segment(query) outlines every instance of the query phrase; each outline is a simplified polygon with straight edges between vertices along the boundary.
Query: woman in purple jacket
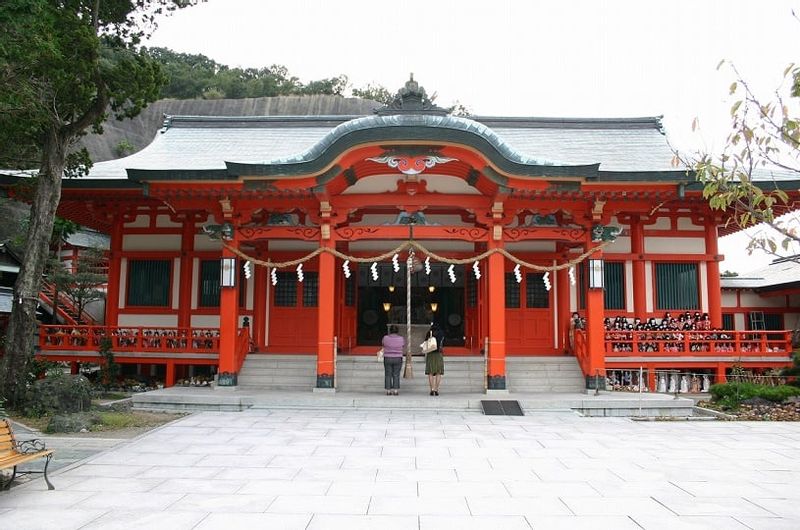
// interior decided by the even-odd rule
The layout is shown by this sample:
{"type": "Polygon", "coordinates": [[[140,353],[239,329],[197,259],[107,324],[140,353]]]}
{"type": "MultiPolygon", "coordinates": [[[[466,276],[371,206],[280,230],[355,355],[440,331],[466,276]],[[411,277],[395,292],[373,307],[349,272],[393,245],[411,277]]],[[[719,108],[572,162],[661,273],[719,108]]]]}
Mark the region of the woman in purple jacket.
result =
{"type": "Polygon", "coordinates": [[[385,374],[385,383],[386,395],[399,395],[399,383],[403,357],[405,346],[405,339],[398,334],[398,327],[395,325],[390,325],[388,334],[383,337],[382,342],[384,354],[383,358],[385,374]]]}

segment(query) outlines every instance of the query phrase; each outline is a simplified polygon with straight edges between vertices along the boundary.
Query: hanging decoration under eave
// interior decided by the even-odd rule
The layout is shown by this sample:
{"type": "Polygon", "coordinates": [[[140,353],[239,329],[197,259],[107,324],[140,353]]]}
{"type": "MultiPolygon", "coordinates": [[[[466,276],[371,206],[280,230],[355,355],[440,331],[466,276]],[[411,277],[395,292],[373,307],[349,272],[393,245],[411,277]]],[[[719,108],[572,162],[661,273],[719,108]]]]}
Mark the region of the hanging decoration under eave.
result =
{"type": "MultiPolygon", "coordinates": [[[[431,259],[448,264],[448,273],[451,283],[456,283],[455,265],[464,265],[471,264],[476,278],[480,279],[481,275],[479,262],[497,253],[515,263],[514,272],[517,283],[521,282],[521,267],[545,273],[568,269],[571,284],[575,285],[575,274],[574,267],[615,240],[620,229],[616,227],[603,227],[599,225],[592,229],[592,241],[598,244],[572,259],[558,265],[544,266],[527,262],[516,257],[503,248],[493,248],[469,258],[449,258],[432,252],[419,242],[413,239],[403,242],[396,248],[386,253],[370,257],[349,256],[332,247],[322,246],[302,257],[284,262],[263,261],[251,256],[222,240],[222,246],[246,261],[245,268],[246,275],[251,264],[268,267],[273,285],[277,284],[277,269],[296,266],[298,282],[303,282],[303,273],[302,264],[326,252],[344,261],[343,270],[346,277],[350,277],[349,262],[362,263],[370,263],[370,270],[373,281],[377,281],[379,277],[377,263],[391,259],[395,272],[399,272],[399,253],[408,250],[410,254],[416,251],[425,255],[424,268],[426,274],[431,275],[431,259]],[[603,236],[601,240],[594,237],[595,232],[603,236]]],[[[550,284],[548,275],[546,275],[546,286],[550,284]]]]}

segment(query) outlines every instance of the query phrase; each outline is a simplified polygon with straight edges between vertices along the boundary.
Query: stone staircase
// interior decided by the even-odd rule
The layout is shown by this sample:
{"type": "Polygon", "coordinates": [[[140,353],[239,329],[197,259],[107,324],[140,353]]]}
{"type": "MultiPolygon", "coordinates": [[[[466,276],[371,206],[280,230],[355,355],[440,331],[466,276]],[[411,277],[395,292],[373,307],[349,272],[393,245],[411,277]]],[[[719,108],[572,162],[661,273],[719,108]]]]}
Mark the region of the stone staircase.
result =
{"type": "Polygon", "coordinates": [[[246,389],[283,390],[297,390],[308,391],[316,386],[316,355],[289,355],[255,354],[251,353],[247,355],[239,374],[238,381],[239,386],[246,389]]]}
{"type": "MultiPolygon", "coordinates": [[[[384,374],[383,363],[372,356],[338,356],[337,390],[344,392],[359,392],[382,393],[384,388],[384,374]]],[[[482,357],[445,357],[445,373],[443,377],[440,390],[442,394],[482,393],[484,389],[484,361],[482,357]]],[[[424,372],[425,368],[424,357],[415,355],[412,362],[413,378],[403,380],[401,371],[400,392],[427,395],[429,391],[428,379],[424,372]]]]}
{"type": "Polygon", "coordinates": [[[527,357],[506,357],[507,386],[510,392],[533,393],[545,392],[550,393],[581,392],[585,390],[585,380],[576,358],[571,356],[531,356],[527,357]]]}
{"type": "MultiPolygon", "coordinates": [[[[567,356],[507,357],[507,385],[510,392],[527,393],[556,393],[584,391],[585,383],[582,373],[575,358],[567,356]]],[[[313,389],[316,383],[316,357],[312,355],[291,355],[249,354],[245,361],[238,378],[239,385],[245,390],[283,390],[306,391],[313,389]]],[[[371,356],[340,355],[337,360],[337,390],[341,392],[353,392],[382,393],[384,377],[383,364],[371,356]]],[[[450,356],[445,358],[445,372],[440,392],[452,394],[484,393],[484,357],[450,356]]],[[[410,379],[401,379],[401,392],[416,394],[428,394],[427,377],[424,373],[424,357],[414,356],[412,365],[414,377],[410,379]]]]}

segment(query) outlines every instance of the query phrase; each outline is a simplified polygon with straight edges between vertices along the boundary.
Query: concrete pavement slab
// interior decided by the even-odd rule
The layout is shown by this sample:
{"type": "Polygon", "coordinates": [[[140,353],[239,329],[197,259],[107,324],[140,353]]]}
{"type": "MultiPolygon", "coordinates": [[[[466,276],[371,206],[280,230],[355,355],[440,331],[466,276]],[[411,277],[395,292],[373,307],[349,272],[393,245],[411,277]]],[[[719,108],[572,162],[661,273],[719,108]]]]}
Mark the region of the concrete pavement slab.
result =
{"type": "MultiPolygon", "coordinates": [[[[800,436],[800,424],[729,422],[641,422],[617,418],[583,418],[569,412],[491,418],[472,411],[327,409],[323,410],[282,408],[194,414],[132,440],[117,441],[103,449],[101,444],[86,443],[96,453],[52,473],[57,490],[47,491],[43,481],[34,479],[0,494],[1,525],[15,530],[49,528],[289,528],[405,529],[538,528],[800,528],[800,512],[795,492],[800,491],[800,472],[794,461],[800,436]]],[[[75,441],[74,451],[85,450],[75,441]]]]}

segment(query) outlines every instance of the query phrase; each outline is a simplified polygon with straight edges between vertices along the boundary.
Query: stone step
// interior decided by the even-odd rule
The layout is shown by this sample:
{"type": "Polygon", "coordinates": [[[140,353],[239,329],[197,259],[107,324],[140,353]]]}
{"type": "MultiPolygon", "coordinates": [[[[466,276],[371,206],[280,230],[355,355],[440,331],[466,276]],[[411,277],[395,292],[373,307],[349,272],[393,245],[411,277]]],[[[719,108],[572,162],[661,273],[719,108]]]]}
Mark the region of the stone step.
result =
{"type": "MultiPolygon", "coordinates": [[[[509,390],[529,392],[568,392],[583,391],[585,380],[575,358],[563,356],[508,357],[507,362],[507,383],[509,390]]],[[[316,381],[316,357],[307,355],[276,355],[254,354],[246,358],[239,376],[239,385],[247,388],[276,389],[307,389],[314,386],[316,381]]],[[[337,358],[337,390],[347,392],[381,392],[383,388],[384,373],[383,364],[373,356],[353,356],[345,355],[337,358]]],[[[485,360],[481,357],[453,357],[446,357],[442,391],[446,388],[448,392],[482,392],[485,384],[485,360]]],[[[424,357],[416,356],[412,360],[414,379],[401,379],[401,388],[424,392],[429,385],[424,372],[424,357]]]]}

